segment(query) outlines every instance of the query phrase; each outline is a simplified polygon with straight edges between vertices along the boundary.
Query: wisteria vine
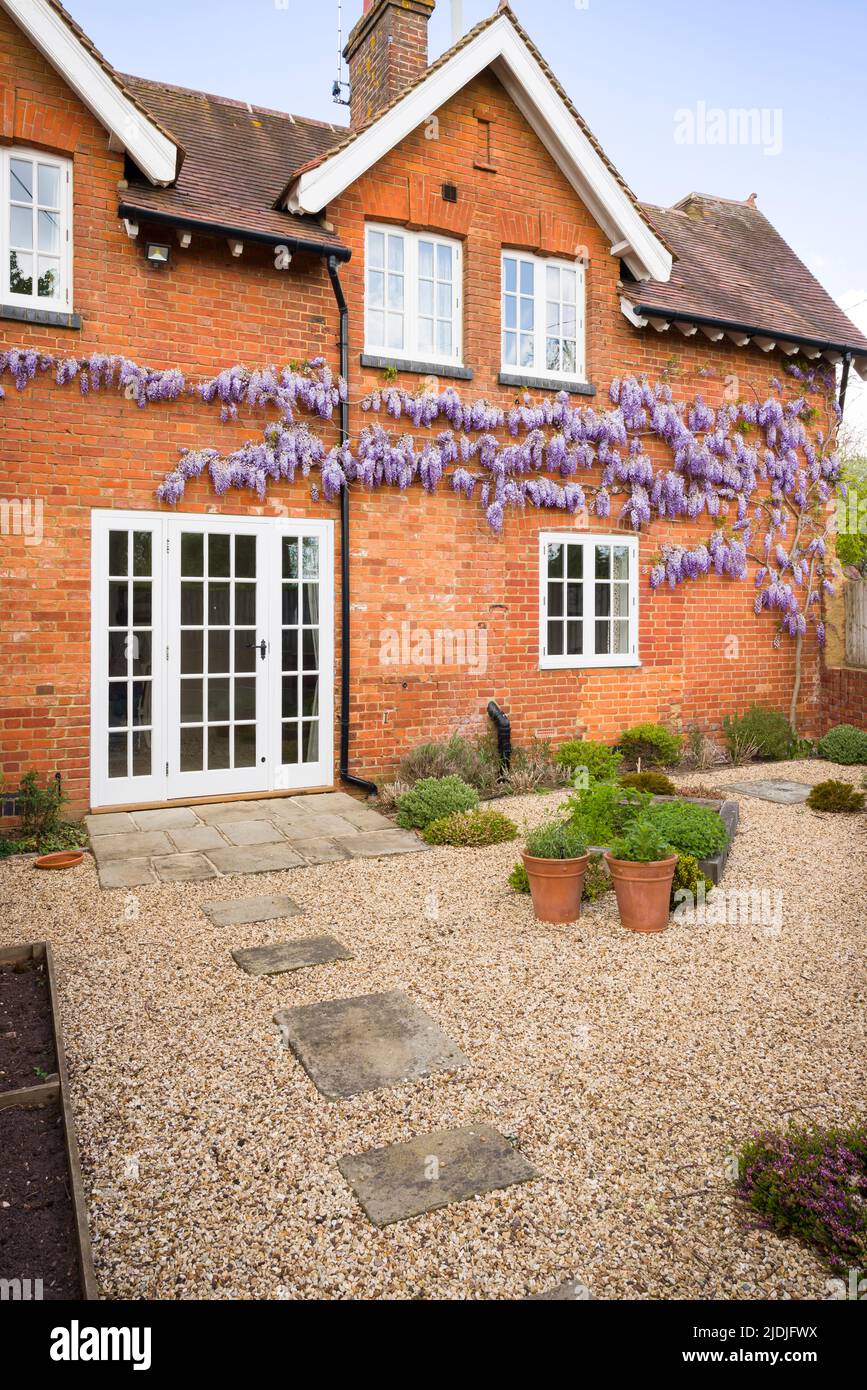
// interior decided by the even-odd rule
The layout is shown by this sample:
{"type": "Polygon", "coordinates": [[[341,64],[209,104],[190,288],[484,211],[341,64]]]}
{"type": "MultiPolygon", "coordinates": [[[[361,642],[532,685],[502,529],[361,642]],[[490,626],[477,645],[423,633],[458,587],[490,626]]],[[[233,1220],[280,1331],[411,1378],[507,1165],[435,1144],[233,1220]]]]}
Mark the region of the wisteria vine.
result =
{"type": "Polygon", "coordinates": [[[319,473],[316,489],[331,501],[346,486],[409,488],[416,484],[433,494],[442,483],[465,498],[478,500],[493,531],[501,532],[508,509],[528,507],[609,517],[637,531],[657,518],[707,518],[713,525],[708,540],[693,547],[664,543],[650,572],[650,587],[674,586],[713,573],[744,581],[755,562],[755,611],[778,613],[775,646],[785,633],[801,642],[811,623],[823,643],[822,593],[833,593],[834,567],[828,544],[829,504],[841,467],[833,442],[839,408],[831,396],[835,378],[825,370],[789,364],[787,370],[804,394],[785,401],[783,383],[773,378],[769,398],[726,402],[714,410],[698,395],[690,404],[675,401],[670,385],[631,376],[612,381],[608,410],[574,404],[565,391],[534,404],[528,398],[507,410],[483,400],[465,404],[454,387],[413,394],[394,384],[365,395],[360,408],[373,418],[354,442],[329,445],[295,415],[299,408],[327,422],[347,395],[346,382],[333,376],[324,359],[253,371],[236,366],[193,384],[177,369],[150,370],[123,357],[94,354],[84,360],[16,349],[0,353],[0,400],[4,375],[23,391],[37,375],[51,373],[60,387],[76,381],[83,396],[113,388],[141,407],[192,397],[219,404],[221,420],[236,420],[240,408],[274,407],[280,417],[268,423],[261,436],[226,454],[215,447],[182,451],[179,463],[158,486],[157,497],[173,506],[181,500],[188,482],[206,472],[219,496],[231,489],[250,489],[263,500],[269,483],[319,473]],[[381,419],[427,430],[446,425],[419,444],[411,433],[392,434],[381,419]],[[655,469],[646,446],[653,439],[667,445],[671,466],[655,469]],[[808,397],[823,396],[829,418],[811,439],[808,429],[819,413],[808,397]]]}

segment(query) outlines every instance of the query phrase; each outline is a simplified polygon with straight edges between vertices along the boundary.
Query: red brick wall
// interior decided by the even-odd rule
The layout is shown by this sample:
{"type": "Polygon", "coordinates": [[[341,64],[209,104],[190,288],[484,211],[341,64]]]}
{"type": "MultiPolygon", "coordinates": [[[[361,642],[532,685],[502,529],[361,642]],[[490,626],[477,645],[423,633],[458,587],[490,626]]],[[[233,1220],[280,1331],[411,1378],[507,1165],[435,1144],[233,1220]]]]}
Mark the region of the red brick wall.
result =
{"type": "Polygon", "coordinates": [[[428,24],[435,0],[372,0],[350,34],[345,51],[349,71],[351,99],[350,114],[353,127],[360,126],[424,74],[428,63],[428,24]]]}
{"type": "MultiPolygon", "coordinates": [[[[497,697],[511,715],[515,737],[613,736],[638,718],[696,720],[710,727],[756,698],[786,709],[792,678],[792,650],[773,651],[771,621],[753,617],[751,586],[712,578],[672,593],[647,588],[647,565],[663,539],[705,539],[709,523],[657,525],[641,541],[641,668],[588,672],[538,671],[537,531],[572,528],[576,521],[554,512],[510,514],[502,538],[492,536],[480,508],[445,491],[438,494],[352,491],[351,532],[353,627],[352,763],[355,771],[379,777],[415,742],[461,729],[483,730],[487,699],[497,697]],[[381,664],[381,634],[406,622],[428,630],[487,626],[487,671],[381,664]]],[[[62,774],[77,807],[88,805],[90,509],[96,507],[157,509],[153,491],[185,446],[231,446],[260,433],[264,420],[258,413],[222,426],[213,408],[192,402],[141,409],[112,393],[82,401],[75,387],[58,388],[42,377],[20,396],[9,383],[0,411],[1,497],[43,498],[46,536],[37,548],[0,536],[0,671],[0,767],[11,784],[30,766],[62,774]]],[[[783,368],[774,356],[722,348],[703,339],[632,330],[619,311],[616,263],[605,239],[493,76],[482,76],[439,113],[439,125],[420,129],[328,211],[354,255],[341,272],[351,305],[351,431],[365,423],[356,402],[382,375],[361,368],[364,216],[441,227],[465,238],[465,360],[476,372],[461,394],[510,404],[510,393],[498,387],[500,248],[504,241],[562,253],[588,246],[587,369],[603,408],[613,375],[644,370],[655,380],[668,369],[675,394],[688,399],[698,388],[716,405],[727,372],[762,390],[783,368]],[[492,173],[475,168],[481,109],[492,118],[492,173]],[[445,180],[459,186],[458,205],[444,204],[438,191],[445,180]]],[[[0,87],[4,114],[35,107],[52,117],[50,145],[75,156],[75,307],[85,319],[81,333],[0,322],[0,342],[69,353],[120,352],[140,362],[205,374],[239,361],[253,366],[323,353],[336,362],[337,316],[321,262],[296,256],[289,272],[276,272],[269,252],[250,244],[236,261],[223,242],[196,237],[186,253],[175,247],[170,268],[152,271],[115,216],[122,157],[109,152],[105,133],[0,12],[0,87]]],[[[232,514],[337,516],[336,504],[312,503],[307,483],[273,485],[265,506],[241,492],[217,498],[203,478],[190,485],[181,510],[232,514]]],[[[818,721],[819,669],[813,643],[806,645],[801,722],[808,733],[818,721]]]]}
{"type": "Polygon", "coordinates": [[[845,723],[867,729],[867,669],[825,667],[822,672],[822,701],[820,721],[821,733],[836,724],[845,723]]]}

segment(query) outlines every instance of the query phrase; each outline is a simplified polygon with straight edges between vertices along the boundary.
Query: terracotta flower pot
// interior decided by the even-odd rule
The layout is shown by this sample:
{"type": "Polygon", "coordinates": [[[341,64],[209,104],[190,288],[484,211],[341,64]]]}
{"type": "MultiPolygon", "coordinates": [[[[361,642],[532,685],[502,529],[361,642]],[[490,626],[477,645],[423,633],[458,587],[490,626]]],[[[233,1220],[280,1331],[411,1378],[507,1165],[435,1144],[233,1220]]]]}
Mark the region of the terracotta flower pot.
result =
{"type": "Polygon", "coordinates": [[[82,862],[83,856],[82,851],[61,851],[42,856],[35,861],[35,867],[46,870],[57,870],[70,868],[82,862]]]}
{"type": "Polygon", "coordinates": [[[522,860],[528,875],[535,917],[540,921],[564,924],[575,921],[579,918],[583,880],[590,858],[589,853],[574,859],[550,859],[534,857],[522,852],[522,860]]]}
{"type": "Polygon", "coordinates": [[[612,877],[622,926],[630,930],[644,932],[660,932],[666,928],[669,920],[671,887],[678,855],[656,862],[637,862],[615,859],[606,851],[605,859],[612,877]]]}

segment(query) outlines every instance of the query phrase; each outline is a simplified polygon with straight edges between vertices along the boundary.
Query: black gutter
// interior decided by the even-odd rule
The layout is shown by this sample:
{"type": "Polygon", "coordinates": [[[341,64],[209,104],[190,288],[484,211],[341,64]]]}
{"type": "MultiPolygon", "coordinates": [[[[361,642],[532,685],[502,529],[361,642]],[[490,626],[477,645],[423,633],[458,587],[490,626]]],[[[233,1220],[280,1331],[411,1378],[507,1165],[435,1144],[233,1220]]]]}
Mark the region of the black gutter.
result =
{"type": "Polygon", "coordinates": [[[853,354],[848,351],[845,355],[842,369],[839,398],[839,404],[841,419],[844,411],[851,363],[853,354]]]}
{"type": "Polygon", "coordinates": [[[186,232],[225,237],[274,246],[285,246],[292,252],[305,252],[334,259],[338,262],[347,262],[351,256],[351,250],[339,244],[331,245],[287,234],[269,233],[209,222],[184,219],[175,214],[155,211],[121,202],[118,208],[118,216],[159,226],[170,226],[186,232]]]}
{"type": "Polygon", "coordinates": [[[764,327],[748,325],[718,318],[685,311],[681,312],[667,308],[629,301],[636,312],[643,315],[668,319],[670,322],[681,321],[704,325],[745,334],[772,338],[841,353],[867,357],[867,348],[861,349],[831,341],[811,338],[786,331],[764,327]]]}
{"type": "MultiPolygon", "coordinates": [[[[349,773],[350,695],[350,565],[349,528],[349,486],[343,486],[340,495],[341,606],[341,692],[339,774],[341,781],[375,796],[378,790],[377,785],[349,773]]],[[[348,384],[349,372],[349,310],[339,277],[337,256],[330,255],[326,263],[340,316],[339,347],[341,376],[348,384]]],[[[349,440],[349,408],[348,399],[340,402],[340,440],[342,445],[349,440]]]]}

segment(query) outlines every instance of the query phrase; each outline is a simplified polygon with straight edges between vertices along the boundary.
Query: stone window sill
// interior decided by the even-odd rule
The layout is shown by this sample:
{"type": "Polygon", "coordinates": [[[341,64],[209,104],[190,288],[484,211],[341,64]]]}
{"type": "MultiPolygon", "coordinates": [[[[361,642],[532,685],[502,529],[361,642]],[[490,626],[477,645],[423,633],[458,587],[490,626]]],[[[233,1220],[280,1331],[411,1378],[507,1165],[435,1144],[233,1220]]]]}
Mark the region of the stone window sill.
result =
{"type": "Polygon", "coordinates": [[[472,380],[474,375],[472,368],[448,364],[383,357],[361,353],[360,362],[363,367],[373,368],[382,370],[393,369],[400,373],[411,373],[463,380],[472,380]]]}
{"type": "Polygon", "coordinates": [[[591,384],[574,380],[565,380],[554,377],[539,377],[501,372],[498,377],[499,384],[503,386],[516,387],[558,392],[563,391],[575,395],[596,396],[596,387],[591,384]]]}

